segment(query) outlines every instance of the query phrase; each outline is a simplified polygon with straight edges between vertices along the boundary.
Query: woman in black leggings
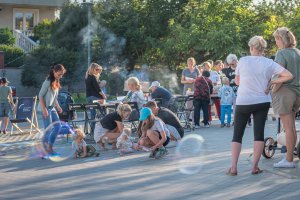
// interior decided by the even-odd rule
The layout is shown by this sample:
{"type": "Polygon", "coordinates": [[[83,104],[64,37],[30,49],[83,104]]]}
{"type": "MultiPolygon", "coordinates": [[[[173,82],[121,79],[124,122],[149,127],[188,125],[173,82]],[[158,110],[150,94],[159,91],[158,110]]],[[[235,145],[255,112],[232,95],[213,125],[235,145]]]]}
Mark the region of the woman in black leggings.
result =
{"type": "Polygon", "coordinates": [[[237,165],[239,156],[241,151],[242,141],[246,125],[251,114],[253,115],[254,127],[254,148],[252,169],[251,174],[258,174],[263,171],[259,169],[258,165],[264,146],[264,131],[265,123],[270,105],[270,97],[265,92],[269,82],[273,75],[278,75],[279,78],[275,81],[271,82],[272,83],[284,82],[293,78],[292,74],[274,61],[263,56],[265,48],[267,47],[266,41],[260,36],[255,36],[249,40],[248,44],[250,48],[251,56],[248,56],[241,58],[236,69],[235,83],[239,86],[237,93],[236,107],[234,119],[234,131],[232,143],[232,164],[227,173],[227,174],[232,176],[237,175],[237,165]]]}

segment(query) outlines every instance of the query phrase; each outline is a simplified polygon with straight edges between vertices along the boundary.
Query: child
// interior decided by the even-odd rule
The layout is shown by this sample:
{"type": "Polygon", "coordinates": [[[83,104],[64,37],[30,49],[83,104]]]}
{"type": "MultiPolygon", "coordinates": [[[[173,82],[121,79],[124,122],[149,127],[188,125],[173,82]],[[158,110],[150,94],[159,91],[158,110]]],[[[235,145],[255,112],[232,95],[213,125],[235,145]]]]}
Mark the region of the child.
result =
{"type": "Polygon", "coordinates": [[[227,77],[223,77],[222,80],[223,85],[220,89],[218,93],[218,96],[221,97],[221,118],[220,116],[221,123],[221,127],[222,129],[225,125],[224,121],[225,119],[225,114],[227,111],[227,127],[230,127],[231,119],[231,107],[233,103],[234,97],[235,95],[233,90],[232,87],[229,86],[229,80],[227,77]]]}
{"type": "Polygon", "coordinates": [[[91,145],[87,145],[85,141],[84,140],[85,136],[84,132],[79,129],[76,129],[75,132],[75,137],[72,143],[72,149],[75,150],[74,155],[75,160],[76,158],[80,157],[82,158],[96,156],[97,158],[100,154],[96,152],[96,149],[91,145]]]}
{"type": "Polygon", "coordinates": [[[131,129],[127,128],[124,128],[122,133],[117,139],[117,148],[119,148],[120,155],[122,155],[126,153],[132,153],[134,150],[134,145],[130,137],[131,129]]]}

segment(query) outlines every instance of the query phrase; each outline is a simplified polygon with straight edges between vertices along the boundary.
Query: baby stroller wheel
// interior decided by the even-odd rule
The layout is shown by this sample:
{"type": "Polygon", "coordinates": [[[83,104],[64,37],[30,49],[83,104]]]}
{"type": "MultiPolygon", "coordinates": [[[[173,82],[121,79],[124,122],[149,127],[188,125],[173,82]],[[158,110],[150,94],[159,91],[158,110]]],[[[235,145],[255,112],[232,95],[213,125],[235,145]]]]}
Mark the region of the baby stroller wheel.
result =
{"type": "Polygon", "coordinates": [[[264,143],[264,147],[262,155],[266,158],[268,159],[272,158],[275,153],[275,145],[276,147],[274,139],[270,137],[266,137],[268,138],[265,138],[264,143]]]}

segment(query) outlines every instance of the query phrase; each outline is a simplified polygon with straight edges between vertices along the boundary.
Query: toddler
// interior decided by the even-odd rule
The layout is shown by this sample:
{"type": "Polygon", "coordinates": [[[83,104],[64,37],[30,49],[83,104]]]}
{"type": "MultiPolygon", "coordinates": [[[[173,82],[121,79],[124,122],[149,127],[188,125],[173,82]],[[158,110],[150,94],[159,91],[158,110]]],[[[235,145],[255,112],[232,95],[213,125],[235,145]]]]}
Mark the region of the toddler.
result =
{"type": "Polygon", "coordinates": [[[74,157],[75,159],[81,157],[81,158],[88,157],[96,156],[97,157],[100,155],[92,145],[87,145],[85,141],[84,142],[85,134],[82,130],[78,129],[75,129],[74,132],[75,135],[72,144],[72,149],[75,150],[74,155],[74,157]]]}
{"type": "Polygon", "coordinates": [[[117,139],[117,148],[119,148],[120,155],[126,154],[127,153],[131,153],[133,152],[135,147],[131,137],[130,138],[131,130],[130,128],[124,128],[122,133],[117,139]]]}

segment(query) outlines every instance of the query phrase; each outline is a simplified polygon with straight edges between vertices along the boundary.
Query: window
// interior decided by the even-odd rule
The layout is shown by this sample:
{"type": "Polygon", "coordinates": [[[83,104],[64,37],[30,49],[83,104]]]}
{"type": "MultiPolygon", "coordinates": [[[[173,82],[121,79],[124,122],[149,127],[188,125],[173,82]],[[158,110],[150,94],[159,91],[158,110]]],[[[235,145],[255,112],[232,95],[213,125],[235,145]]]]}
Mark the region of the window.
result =
{"type": "Polygon", "coordinates": [[[17,29],[22,31],[25,32],[29,31],[30,32],[32,31],[34,26],[38,23],[39,19],[38,17],[39,13],[39,10],[37,9],[24,9],[14,8],[13,15],[14,13],[14,18],[13,25],[14,29],[17,29]]]}

